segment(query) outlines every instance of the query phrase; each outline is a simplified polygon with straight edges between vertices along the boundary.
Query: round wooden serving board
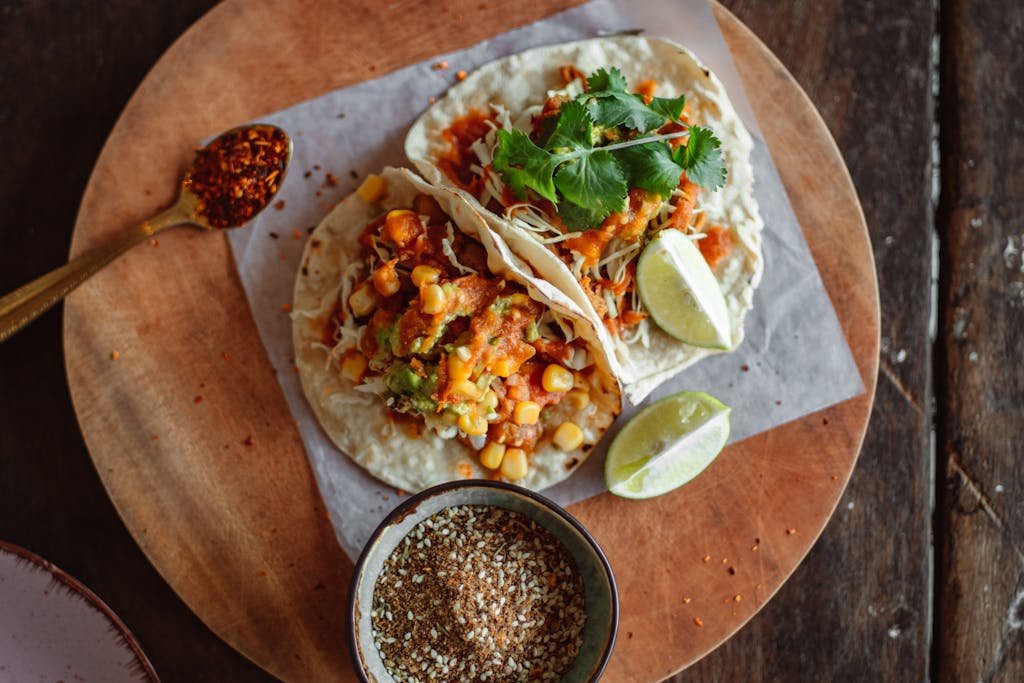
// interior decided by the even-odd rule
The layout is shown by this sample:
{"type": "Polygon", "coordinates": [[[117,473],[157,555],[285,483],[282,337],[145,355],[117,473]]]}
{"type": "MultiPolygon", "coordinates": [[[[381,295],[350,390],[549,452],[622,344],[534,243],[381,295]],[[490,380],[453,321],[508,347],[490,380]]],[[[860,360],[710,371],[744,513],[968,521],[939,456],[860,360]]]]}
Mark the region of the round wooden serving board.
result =
{"type": "MultiPolygon", "coordinates": [[[[353,679],[343,637],[342,609],[352,564],[339,549],[295,428],[252,319],[225,237],[180,230],[127,254],[70,296],[65,309],[64,343],[70,388],[83,433],[100,476],[130,532],[165,579],[214,632],[271,673],[289,681],[353,679]]],[[[734,632],[764,604],[803,558],[828,520],[856,461],[873,400],[879,339],[878,295],[870,244],[854,188],[828,130],[799,86],[759,40],[723,8],[715,9],[868,391],[856,398],[731,446],[704,475],[672,494],[642,503],[601,495],[570,508],[605,548],[618,577],[622,606],[620,637],[606,677],[611,681],[658,681],[698,659],[734,632]]],[[[413,3],[232,0],[211,11],[168,50],[132,97],[101,153],[81,205],[71,251],[76,255],[168,203],[195,141],[235,124],[542,18],[574,3],[570,0],[506,3],[436,0],[413,3]]]]}

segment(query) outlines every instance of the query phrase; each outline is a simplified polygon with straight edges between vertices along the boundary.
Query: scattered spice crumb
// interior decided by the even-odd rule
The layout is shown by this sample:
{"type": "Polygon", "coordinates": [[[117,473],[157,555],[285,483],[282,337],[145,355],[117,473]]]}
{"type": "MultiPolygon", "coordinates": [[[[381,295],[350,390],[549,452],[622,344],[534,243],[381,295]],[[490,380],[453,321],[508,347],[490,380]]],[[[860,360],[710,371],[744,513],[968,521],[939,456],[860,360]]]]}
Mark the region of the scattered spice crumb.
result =
{"type": "Polygon", "coordinates": [[[309,178],[312,176],[312,171],[306,171],[303,175],[303,177],[308,179],[309,178]]]}
{"type": "Polygon", "coordinates": [[[829,478],[834,481],[839,479],[838,475],[833,475],[829,478]]]}
{"type": "Polygon", "coordinates": [[[404,490],[400,489],[396,489],[396,492],[398,496],[405,496],[406,494],[406,492],[404,490]]]}
{"type": "Polygon", "coordinates": [[[736,571],[735,567],[729,566],[731,567],[728,567],[727,571],[729,575],[735,575],[736,571]]]}
{"type": "Polygon", "coordinates": [[[796,528],[788,528],[786,532],[787,535],[794,535],[796,532],[796,528]]]}
{"type": "Polygon", "coordinates": [[[196,395],[193,400],[197,404],[202,402],[204,397],[200,395],[196,395]]]}
{"type": "Polygon", "coordinates": [[[712,559],[710,555],[707,555],[702,558],[702,559],[704,563],[707,563],[711,561],[711,559],[712,559]]]}
{"type": "Polygon", "coordinates": [[[432,96],[428,97],[428,103],[430,104],[434,104],[436,101],[436,97],[432,96]]]}
{"type": "Polygon", "coordinates": [[[318,197],[322,196],[322,192],[319,190],[318,189],[315,193],[315,196],[318,197]]]}
{"type": "Polygon", "coordinates": [[[244,440],[243,443],[245,446],[250,447],[254,445],[254,439],[252,435],[248,435],[244,440]]]}
{"type": "Polygon", "coordinates": [[[689,604],[692,602],[692,598],[690,597],[684,597],[683,599],[683,603],[685,604],[689,604]]]}
{"type": "Polygon", "coordinates": [[[275,209],[280,211],[284,209],[286,204],[284,200],[278,200],[273,205],[275,209]]]}
{"type": "Polygon", "coordinates": [[[728,558],[723,558],[722,561],[723,564],[727,564],[728,562],[728,558]]]}
{"type": "Polygon", "coordinates": [[[829,422],[828,418],[822,418],[822,424],[824,425],[828,425],[829,423],[829,422]]]}
{"type": "Polygon", "coordinates": [[[353,170],[349,170],[349,174],[352,179],[358,179],[359,175],[357,171],[353,170]]]}
{"type": "Polygon", "coordinates": [[[303,235],[301,231],[297,229],[293,229],[292,234],[293,238],[297,240],[298,240],[302,239],[303,235]]]}
{"type": "Polygon", "coordinates": [[[693,621],[696,626],[699,627],[703,627],[704,623],[703,620],[699,617],[695,617],[693,621]]]}
{"type": "Polygon", "coordinates": [[[155,434],[152,434],[150,437],[152,441],[157,441],[160,439],[159,435],[155,434]]]}
{"type": "Polygon", "coordinates": [[[159,242],[157,238],[152,238],[148,240],[148,244],[153,247],[157,247],[159,246],[159,242]]]}
{"type": "Polygon", "coordinates": [[[750,369],[748,364],[745,364],[741,365],[741,370],[744,372],[748,372],[749,370],[750,369]]]}
{"type": "Polygon", "coordinates": [[[447,60],[442,60],[432,65],[433,70],[443,70],[448,68],[449,64],[447,60]]]}
{"type": "Polygon", "coordinates": [[[338,179],[335,175],[331,173],[327,173],[325,179],[326,184],[330,187],[336,187],[338,184],[338,179]]]}
{"type": "Polygon", "coordinates": [[[275,232],[269,232],[269,236],[273,239],[275,239],[275,240],[279,238],[279,235],[275,232]]]}
{"type": "Polygon", "coordinates": [[[318,171],[322,169],[322,167],[318,164],[314,164],[313,169],[313,170],[318,171]]]}
{"type": "Polygon", "coordinates": [[[110,360],[115,361],[119,360],[120,356],[120,352],[116,350],[112,350],[110,354],[110,360]]]}
{"type": "Polygon", "coordinates": [[[464,70],[460,70],[456,73],[456,77],[458,81],[462,81],[465,80],[467,76],[467,72],[464,70]]]}
{"type": "Polygon", "coordinates": [[[741,602],[742,598],[741,594],[737,594],[733,597],[733,601],[736,602],[741,602]]]}
{"type": "Polygon", "coordinates": [[[312,234],[315,229],[316,225],[311,225],[306,228],[306,233],[308,234],[312,234]]]}
{"type": "Polygon", "coordinates": [[[257,573],[261,576],[266,576],[267,574],[266,570],[264,569],[260,569],[257,573]]]}
{"type": "Polygon", "coordinates": [[[627,632],[627,637],[628,639],[632,639],[633,637],[633,633],[631,632],[627,632]]]}
{"type": "Polygon", "coordinates": [[[292,309],[292,305],[289,303],[285,303],[280,306],[282,312],[289,313],[292,309]]]}
{"type": "Polygon", "coordinates": [[[781,400],[776,400],[775,403],[776,406],[781,406],[781,400]]]}
{"type": "Polygon", "coordinates": [[[291,369],[294,375],[299,373],[299,369],[296,365],[292,365],[291,368],[291,369]]]}
{"type": "Polygon", "coordinates": [[[286,261],[287,259],[287,255],[284,251],[280,251],[279,254],[279,260],[282,261],[286,261]]]}

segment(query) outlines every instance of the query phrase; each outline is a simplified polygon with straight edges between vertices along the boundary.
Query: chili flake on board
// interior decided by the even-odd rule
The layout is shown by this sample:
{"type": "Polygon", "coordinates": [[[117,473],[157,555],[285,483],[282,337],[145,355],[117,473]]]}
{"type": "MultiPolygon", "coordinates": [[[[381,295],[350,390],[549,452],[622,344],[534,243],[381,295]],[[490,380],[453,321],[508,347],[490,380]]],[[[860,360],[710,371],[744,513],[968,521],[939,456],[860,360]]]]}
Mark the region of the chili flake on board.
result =
{"type": "Polygon", "coordinates": [[[249,127],[226,133],[198,151],[185,184],[199,199],[198,213],[214,227],[224,228],[242,225],[265,207],[277,191],[288,160],[289,144],[287,135],[281,129],[266,127],[249,127]]]}

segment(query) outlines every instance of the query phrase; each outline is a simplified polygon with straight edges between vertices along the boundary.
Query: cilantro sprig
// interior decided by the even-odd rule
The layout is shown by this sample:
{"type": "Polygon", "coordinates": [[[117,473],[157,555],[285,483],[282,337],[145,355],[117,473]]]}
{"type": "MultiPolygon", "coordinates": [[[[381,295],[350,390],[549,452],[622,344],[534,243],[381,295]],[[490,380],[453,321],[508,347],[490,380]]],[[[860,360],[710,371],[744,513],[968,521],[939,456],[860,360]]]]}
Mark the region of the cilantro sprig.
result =
{"type": "Polygon", "coordinates": [[[638,187],[667,197],[678,184],[683,172],[694,183],[713,190],[723,185],[726,175],[718,139],[710,129],[695,125],[674,133],[647,135],[680,118],[686,98],[654,98],[647,104],[639,95],[628,93],[626,80],[617,68],[596,70],[589,78],[586,92],[561,105],[557,119],[539,146],[524,131],[499,129],[493,165],[517,196],[525,197],[528,189],[557,205],[560,218],[570,230],[577,231],[597,227],[611,212],[625,210],[629,188],[638,187]],[[690,137],[686,144],[674,149],[667,141],[686,136],[690,137]]]}

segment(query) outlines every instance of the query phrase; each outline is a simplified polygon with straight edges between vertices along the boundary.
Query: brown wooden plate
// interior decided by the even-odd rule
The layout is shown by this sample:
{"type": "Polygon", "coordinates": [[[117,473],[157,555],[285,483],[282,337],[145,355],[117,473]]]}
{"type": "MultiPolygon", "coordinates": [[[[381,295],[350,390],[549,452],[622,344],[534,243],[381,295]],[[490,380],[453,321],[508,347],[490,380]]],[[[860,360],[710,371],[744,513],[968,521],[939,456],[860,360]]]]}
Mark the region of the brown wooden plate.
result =
{"type": "MultiPolygon", "coordinates": [[[[87,445],[106,488],[131,533],[163,577],[212,630],[267,671],[287,680],[352,679],[343,634],[343,607],[352,565],[337,543],[274,372],[258,337],[225,237],[179,230],[120,259],[72,295],[65,306],[64,346],[71,394],[87,445]]],[[[722,7],[714,8],[845,333],[867,391],[853,399],[735,444],[702,477],[668,496],[638,503],[603,494],[569,508],[596,536],[614,566],[621,590],[621,633],[606,680],[656,681],[695,661],[733,633],[763,605],[804,557],[834,509],[858,455],[874,394],[879,344],[878,294],[872,255],[861,209],[841,156],[816,110],[790,75],[757,38],[722,7]]],[[[83,197],[71,248],[75,255],[168,203],[195,141],[249,119],[438,54],[455,50],[575,4],[570,0],[481,3],[465,0],[428,0],[410,5],[357,0],[341,3],[307,0],[230,0],[207,14],[168,50],[132,97],[105,145],[83,197]]]]}

